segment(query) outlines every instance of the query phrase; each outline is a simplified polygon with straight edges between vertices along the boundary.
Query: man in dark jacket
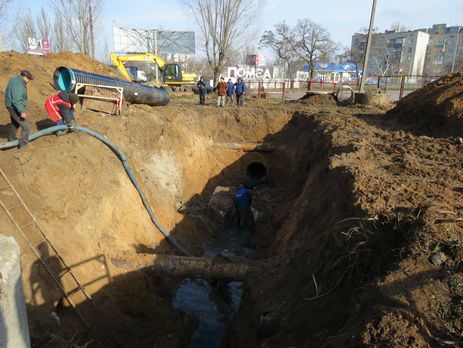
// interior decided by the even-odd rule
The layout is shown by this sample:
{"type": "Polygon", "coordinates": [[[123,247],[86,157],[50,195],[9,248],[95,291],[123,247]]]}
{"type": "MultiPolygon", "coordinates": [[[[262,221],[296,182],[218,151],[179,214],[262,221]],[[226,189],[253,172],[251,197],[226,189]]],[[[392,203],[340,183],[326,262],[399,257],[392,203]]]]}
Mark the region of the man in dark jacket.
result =
{"type": "Polygon", "coordinates": [[[235,84],[235,89],[237,106],[241,107],[242,105],[243,107],[243,100],[246,87],[246,86],[241,77],[240,76],[235,84]]]}
{"type": "Polygon", "coordinates": [[[200,79],[197,84],[198,91],[199,95],[200,105],[205,105],[205,96],[207,93],[207,89],[202,77],[201,75],[200,79]]]}
{"type": "Polygon", "coordinates": [[[229,79],[227,85],[228,85],[227,92],[226,105],[234,106],[233,105],[233,96],[235,92],[235,86],[231,79],[229,79]]]}
{"type": "Polygon", "coordinates": [[[21,126],[21,137],[19,141],[19,149],[25,148],[28,144],[31,125],[27,118],[25,111],[28,99],[27,92],[27,85],[33,78],[32,74],[27,70],[22,70],[20,74],[10,79],[5,90],[5,105],[10,115],[11,123],[9,132],[8,141],[16,140],[17,129],[21,126]]]}

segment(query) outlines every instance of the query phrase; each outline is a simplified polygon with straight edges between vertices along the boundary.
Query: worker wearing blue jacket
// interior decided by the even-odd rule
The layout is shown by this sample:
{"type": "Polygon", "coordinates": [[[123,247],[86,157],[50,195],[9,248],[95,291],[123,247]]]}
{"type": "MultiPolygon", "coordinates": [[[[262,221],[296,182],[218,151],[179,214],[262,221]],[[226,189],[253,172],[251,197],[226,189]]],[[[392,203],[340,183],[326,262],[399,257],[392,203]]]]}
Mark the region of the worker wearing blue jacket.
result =
{"type": "Polygon", "coordinates": [[[244,185],[237,190],[235,194],[235,205],[237,216],[238,227],[241,229],[247,229],[254,230],[254,224],[252,212],[251,208],[252,202],[252,189],[248,185],[244,185]]]}
{"type": "Polygon", "coordinates": [[[244,82],[240,76],[235,84],[235,89],[237,106],[242,107],[243,105],[244,94],[246,89],[246,86],[244,82]]]}
{"type": "Polygon", "coordinates": [[[228,86],[226,99],[226,105],[233,106],[233,96],[235,92],[235,84],[231,81],[233,80],[229,79],[227,84],[228,86]]]}

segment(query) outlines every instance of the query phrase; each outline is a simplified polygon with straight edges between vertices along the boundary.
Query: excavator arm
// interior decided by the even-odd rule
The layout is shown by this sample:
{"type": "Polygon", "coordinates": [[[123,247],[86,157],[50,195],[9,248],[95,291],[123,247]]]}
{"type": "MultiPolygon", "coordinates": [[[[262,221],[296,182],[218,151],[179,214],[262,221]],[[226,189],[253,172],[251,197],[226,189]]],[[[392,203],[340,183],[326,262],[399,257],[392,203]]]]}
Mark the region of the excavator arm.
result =
{"type": "Polygon", "coordinates": [[[162,71],[166,65],[163,59],[156,55],[150,53],[138,54],[124,54],[110,53],[111,60],[114,65],[128,81],[132,81],[131,75],[129,73],[126,68],[126,63],[134,62],[135,63],[146,62],[150,62],[156,64],[158,68],[162,71]]]}
{"type": "Polygon", "coordinates": [[[128,81],[133,81],[126,67],[131,62],[135,63],[146,62],[151,62],[157,65],[161,72],[162,78],[164,83],[171,86],[192,85],[196,84],[197,74],[193,72],[182,72],[179,65],[175,63],[167,64],[165,62],[160,56],[150,53],[136,54],[124,54],[110,53],[111,59],[114,65],[128,81]]]}
{"type": "Polygon", "coordinates": [[[131,81],[133,81],[132,80],[124,65],[122,60],[121,60],[117,54],[113,53],[111,53],[110,56],[113,64],[119,71],[124,77],[126,80],[131,81]]]}

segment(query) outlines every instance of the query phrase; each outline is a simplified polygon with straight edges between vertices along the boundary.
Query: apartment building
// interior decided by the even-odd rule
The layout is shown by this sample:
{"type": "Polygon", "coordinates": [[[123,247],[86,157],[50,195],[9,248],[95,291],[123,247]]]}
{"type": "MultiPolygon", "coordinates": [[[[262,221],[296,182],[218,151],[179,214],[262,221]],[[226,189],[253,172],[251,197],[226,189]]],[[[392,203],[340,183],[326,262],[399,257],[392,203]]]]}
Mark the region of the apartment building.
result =
{"type": "MultiPolygon", "coordinates": [[[[453,67],[455,71],[463,64],[463,37],[462,28],[457,26],[448,27],[444,24],[436,24],[431,28],[400,32],[396,30],[373,34],[368,67],[368,74],[373,76],[382,75],[441,75],[451,72],[453,67]]],[[[353,56],[361,65],[363,61],[363,55],[365,51],[367,35],[357,33],[352,36],[351,52],[353,56]]]]}
{"type": "MultiPolygon", "coordinates": [[[[385,31],[385,33],[376,33],[372,35],[372,42],[370,50],[368,69],[368,74],[372,76],[385,75],[420,75],[423,73],[426,55],[430,34],[418,30],[405,32],[391,31],[385,31]]],[[[362,64],[366,46],[367,34],[353,34],[351,47],[352,55],[362,64]]]]}
{"type": "Polygon", "coordinates": [[[457,71],[460,66],[461,68],[463,61],[463,34],[461,26],[453,26],[447,27],[446,24],[435,24],[429,29],[419,29],[422,31],[430,34],[430,37],[427,49],[425,64],[425,72],[429,75],[440,75],[448,73],[452,71],[457,71]]]}

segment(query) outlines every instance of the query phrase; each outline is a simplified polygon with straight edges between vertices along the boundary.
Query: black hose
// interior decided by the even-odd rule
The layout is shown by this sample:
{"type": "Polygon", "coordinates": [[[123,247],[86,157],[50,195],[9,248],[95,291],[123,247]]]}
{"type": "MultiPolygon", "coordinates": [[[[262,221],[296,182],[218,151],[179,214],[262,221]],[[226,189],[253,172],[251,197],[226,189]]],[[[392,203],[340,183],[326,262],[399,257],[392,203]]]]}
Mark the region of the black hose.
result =
{"type": "MultiPolygon", "coordinates": [[[[137,190],[148,213],[153,223],[158,229],[176,249],[186,256],[192,256],[189,252],[178,243],[162,225],[157,219],[149,202],[147,199],[127,161],[125,154],[106,137],[99,133],[86,127],[76,125],[73,129],[86,133],[96,138],[101,141],[111,149],[121,161],[124,168],[132,183],[137,190]]],[[[31,141],[45,135],[52,134],[58,131],[68,130],[67,126],[61,125],[63,126],[55,126],[41,130],[30,135],[29,140],[31,141]]],[[[0,150],[4,150],[16,147],[18,146],[18,140],[14,140],[0,145],[0,150]]]]}

